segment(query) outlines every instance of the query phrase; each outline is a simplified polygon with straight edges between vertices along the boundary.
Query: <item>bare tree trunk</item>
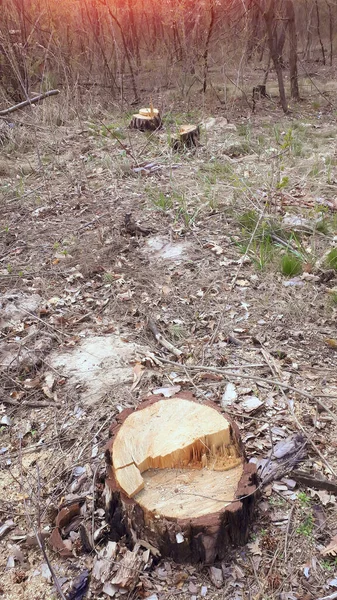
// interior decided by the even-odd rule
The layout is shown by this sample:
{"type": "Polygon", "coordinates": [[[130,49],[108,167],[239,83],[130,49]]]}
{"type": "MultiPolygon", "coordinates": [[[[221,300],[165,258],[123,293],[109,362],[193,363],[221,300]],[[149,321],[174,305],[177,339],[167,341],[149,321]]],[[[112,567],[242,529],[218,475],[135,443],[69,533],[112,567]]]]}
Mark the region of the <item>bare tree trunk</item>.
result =
{"type": "Polygon", "coordinates": [[[312,24],[313,12],[314,6],[312,6],[307,14],[308,14],[307,23],[307,34],[306,45],[304,53],[304,57],[306,60],[310,60],[311,58],[312,32],[311,25],[312,24]]]}
{"type": "Polygon", "coordinates": [[[123,29],[120,22],[116,16],[112,12],[109,5],[108,6],[107,0],[99,0],[107,9],[109,14],[112,21],[116,23],[116,24],[119,29],[121,36],[126,59],[129,67],[132,87],[134,93],[135,101],[138,101],[138,94],[135,77],[134,70],[132,65],[132,61],[130,53],[123,29]]]}
{"type": "Polygon", "coordinates": [[[291,97],[295,100],[300,100],[298,81],[297,58],[297,35],[295,19],[295,14],[293,0],[286,0],[285,9],[286,7],[286,14],[288,19],[289,39],[289,63],[290,75],[291,93],[291,97]]]}
{"type": "Polygon", "coordinates": [[[204,94],[207,88],[208,62],[209,47],[213,29],[214,25],[215,19],[214,7],[213,0],[210,0],[210,21],[206,40],[205,44],[205,48],[203,56],[204,66],[203,89],[204,94]]]}
{"type": "Polygon", "coordinates": [[[251,3],[250,8],[251,14],[250,18],[251,28],[247,44],[247,61],[251,60],[253,53],[258,46],[260,41],[259,38],[259,20],[260,14],[259,7],[255,4],[254,0],[251,3]]]}
{"type": "Polygon", "coordinates": [[[323,65],[327,64],[326,63],[325,52],[324,47],[321,36],[320,25],[320,17],[319,13],[318,0],[315,0],[316,11],[317,19],[317,32],[321,48],[323,61],[323,65]]]}
{"type": "Polygon", "coordinates": [[[334,23],[333,22],[333,18],[330,1],[326,0],[327,8],[328,6],[329,18],[329,33],[330,53],[330,66],[332,66],[333,62],[333,27],[334,23]]]}
{"type": "Polygon", "coordinates": [[[286,97],[281,63],[278,51],[277,29],[276,25],[275,8],[275,0],[269,0],[269,5],[264,14],[264,18],[266,23],[268,42],[271,58],[272,58],[278,81],[281,105],[284,113],[288,113],[288,106],[286,97]]]}
{"type": "MultiPolygon", "coordinates": [[[[288,24],[287,22],[282,22],[282,28],[277,41],[277,52],[279,57],[279,61],[282,68],[286,68],[285,67],[283,59],[283,51],[286,38],[286,31],[288,24]]],[[[276,32],[276,27],[275,30],[276,32]]]]}
{"type": "Polygon", "coordinates": [[[128,35],[127,42],[129,46],[131,54],[135,56],[136,58],[137,65],[140,66],[140,60],[139,41],[136,26],[134,15],[134,10],[132,5],[133,3],[128,0],[127,3],[127,12],[130,30],[128,35]]]}

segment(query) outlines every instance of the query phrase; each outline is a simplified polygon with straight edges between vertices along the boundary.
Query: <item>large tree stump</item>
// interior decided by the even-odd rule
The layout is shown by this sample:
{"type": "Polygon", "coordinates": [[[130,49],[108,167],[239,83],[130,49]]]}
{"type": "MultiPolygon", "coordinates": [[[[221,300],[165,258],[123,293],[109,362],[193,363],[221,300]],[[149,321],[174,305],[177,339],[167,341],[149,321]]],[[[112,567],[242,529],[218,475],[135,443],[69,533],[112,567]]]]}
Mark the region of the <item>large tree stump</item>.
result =
{"type": "Polygon", "coordinates": [[[159,111],[151,106],[150,108],[144,108],[140,109],[138,113],[133,115],[132,119],[130,123],[129,128],[133,129],[137,129],[143,132],[146,131],[154,131],[162,127],[162,122],[159,111]]]}
{"type": "Polygon", "coordinates": [[[230,545],[239,545],[246,542],[255,499],[257,478],[255,465],[247,463],[237,426],[214,403],[199,404],[189,392],[169,399],[160,399],[156,396],[145,402],[135,411],[127,410],[121,413],[112,429],[112,435],[106,451],[107,475],[105,491],[107,520],[111,527],[111,532],[116,541],[124,535],[130,543],[142,538],[158,549],[163,556],[171,557],[178,562],[204,562],[208,564],[225,557],[230,545]]]}
{"type": "Polygon", "coordinates": [[[177,137],[172,139],[171,145],[174,150],[179,151],[195,148],[199,145],[200,133],[200,128],[196,125],[189,124],[187,125],[183,125],[180,129],[177,137]]]}

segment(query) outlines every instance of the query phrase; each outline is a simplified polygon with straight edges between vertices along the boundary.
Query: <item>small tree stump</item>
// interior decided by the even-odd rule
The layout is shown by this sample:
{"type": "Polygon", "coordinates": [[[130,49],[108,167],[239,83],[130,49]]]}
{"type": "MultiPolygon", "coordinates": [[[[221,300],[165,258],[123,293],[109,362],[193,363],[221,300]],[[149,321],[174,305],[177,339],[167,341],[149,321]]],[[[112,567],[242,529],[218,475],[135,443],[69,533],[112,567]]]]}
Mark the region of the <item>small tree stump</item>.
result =
{"type": "Polygon", "coordinates": [[[263,97],[264,98],[269,98],[269,96],[267,93],[265,84],[260,84],[254,87],[253,88],[252,95],[253,99],[259,99],[263,97]]]}
{"type": "Polygon", "coordinates": [[[151,108],[144,108],[140,109],[138,113],[133,115],[132,119],[130,123],[129,128],[133,129],[137,129],[143,132],[146,131],[154,131],[162,127],[162,121],[158,109],[150,107],[151,108]]]}
{"type": "Polygon", "coordinates": [[[125,410],[119,415],[106,451],[107,475],[105,490],[107,520],[116,541],[124,535],[129,543],[141,538],[159,550],[162,556],[170,557],[179,562],[204,562],[208,564],[225,557],[230,545],[239,545],[246,542],[255,499],[257,478],[255,465],[247,463],[237,426],[214,403],[199,404],[189,392],[172,398],[164,399],[153,396],[135,411],[125,410]]]}
{"type": "Polygon", "coordinates": [[[172,148],[177,151],[181,151],[185,149],[189,149],[197,147],[199,145],[200,133],[200,128],[196,125],[189,124],[187,125],[183,125],[180,129],[177,138],[172,138],[172,148]]]}

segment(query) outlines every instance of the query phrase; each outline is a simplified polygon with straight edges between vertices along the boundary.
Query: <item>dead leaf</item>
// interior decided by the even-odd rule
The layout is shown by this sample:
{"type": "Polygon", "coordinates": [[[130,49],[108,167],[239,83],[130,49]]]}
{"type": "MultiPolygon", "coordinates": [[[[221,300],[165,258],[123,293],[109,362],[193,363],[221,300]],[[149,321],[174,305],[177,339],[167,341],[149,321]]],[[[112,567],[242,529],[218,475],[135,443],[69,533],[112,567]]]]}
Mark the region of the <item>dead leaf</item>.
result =
{"type": "Polygon", "coordinates": [[[71,557],[73,556],[72,552],[68,549],[61,537],[60,533],[60,529],[56,526],[53,530],[49,539],[49,544],[53,550],[63,557],[71,557]]]}
{"type": "Polygon", "coordinates": [[[206,373],[200,373],[199,378],[201,379],[199,380],[218,381],[222,381],[223,379],[223,375],[218,374],[209,372],[204,372],[206,373]]]}
{"type": "Polygon", "coordinates": [[[24,397],[25,393],[24,391],[12,391],[10,394],[10,396],[12,399],[19,400],[24,397]]]}
{"type": "Polygon", "coordinates": [[[0,527],[0,539],[4,537],[9,531],[15,527],[15,524],[13,520],[11,519],[10,519],[6,521],[0,527]]]}
{"type": "Polygon", "coordinates": [[[225,409],[237,400],[237,396],[238,396],[235,385],[232,383],[227,383],[224,393],[221,399],[220,404],[223,409],[225,409]]]}
{"type": "Polygon", "coordinates": [[[318,496],[323,506],[327,506],[329,504],[334,504],[335,502],[335,496],[328,492],[329,491],[322,490],[320,491],[315,491],[314,495],[318,496]]]}
{"type": "Polygon", "coordinates": [[[247,546],[252,554],[255,555],[261,555],[262,557],[262,552],[260,546],[260,541],[261,540],[257,539],[256,540],[248,544],[247,545],[247,546]]]}
{"type": "Polygon", "coordinates": [[[216,588],[221,588],[223,584],[223,575],[222,570],[213,566],[209,568],[209,573],[210,579],[216,588]]]}
{"type": "Polygon", "coordinates": [[[109,582],[105,582],[103,588],[103,593],[110,597],[114,597],[115,595],[118,591],[118,587],[115,585],[114,585],[109,582]]]}
{"type": "Polygon", "coordinates": [[[334,350],[337,350],[337,340],[332,338],[326,338],[324,341],[326,345],[330,348],[334,350]]]}
{"type": "Polygon", "coordinates": [[[60,527],[61,529],[70,523],[71,520],[76,516],[80,514],[80,504],[77,502],[61,509],[56,518],[56,527],[60,527]]]}
{"type": "Polygon", "coordinates": [[[133,378],[133,383],[131,387],[131,391],[135,390],[139,383],[143,374],[145,368],[141,363],[137,362],[134,367],[133,370],[134,375],[133,378]]]}
{"type": "Polygon", "coordinates": [[[328,545],[319,552],[323,556],[337,556],[337,535],[336,535],[331,538],[331,539],[328,545]]]}
{"type": "Polygon", "coordinates": [[[67,600],[82,600],[85,595],[86,594],[89,582],[89,575],[88,570],[84,570],[74,581],[72,586],[67,596],[67,600]]]}
{"type": "Polygon", "coordinates": [[[250,286],[250,282],[248,280],[244,279],[237,279],[235,283],[236,286],[242,287],[246,287],[250,286]]]}
{"type": "Polygon", "coordinates": [[[34,389],[40,386],[40,379],[38,376],[37,378],[31,379],[30,378],[25,380],[23,383],[25,389],[34,389]]]}
{"type": "Polygon", "coordinates": [[[45,384],[42,386],[42,390],[47,397],[51,399],[55,398],[54,397],[53,390],[55,382],[55,378],[53,374],[48,372],[45,376],[45,384]]]}
{"type": "Polygon", "coordinates": [[[247,396],[241,403],[241,407],[242,407],[244,411],[250,413],[257,410],[262,407],[264,403],[255,396],[247,396]]]}
{"type": "Polygon", "coordinates": [[[157,388],[153,390],[153,394],[158,395],[164,395],[164,397],[169,398],[174,396],[181,390],[181,386],[169,386],[167,387],[157,388]]]}

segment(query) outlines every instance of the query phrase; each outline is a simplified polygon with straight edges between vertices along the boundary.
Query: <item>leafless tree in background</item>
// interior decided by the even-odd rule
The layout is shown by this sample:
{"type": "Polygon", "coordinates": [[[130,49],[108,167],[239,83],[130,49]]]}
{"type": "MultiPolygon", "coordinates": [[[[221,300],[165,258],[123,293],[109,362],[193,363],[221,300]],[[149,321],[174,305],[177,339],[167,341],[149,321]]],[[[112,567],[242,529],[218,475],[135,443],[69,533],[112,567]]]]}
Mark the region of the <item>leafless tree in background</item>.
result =
{"type": "Polygon", "coordinates": [[[298,55],[304,61],[318,60],[333,67],[334,39],[334,24],[337,13],[337,4],[332,0],[233,0],[73,0],[37,0],[0,0],[0,90],[3,99],[19,101],[34,93],[51,87],[74,86],[78,89],[94,86],[109,87],[112,96],[138,99],[140,89],[146,87],[150,91],[178,87],[183,95],[189,90],[213,94],[222,72],[231,73],[231,79],[245,86],[247,72],[251,81],[256,67],[264,72],[264,78],[276,76],[283,110],[288,110],[283,70],[290,68],[290,98],[299,100],[298,67],[298,55]]]}

